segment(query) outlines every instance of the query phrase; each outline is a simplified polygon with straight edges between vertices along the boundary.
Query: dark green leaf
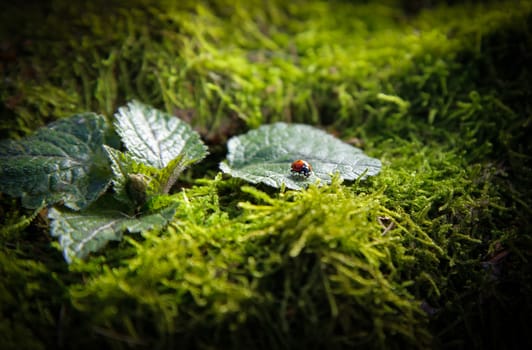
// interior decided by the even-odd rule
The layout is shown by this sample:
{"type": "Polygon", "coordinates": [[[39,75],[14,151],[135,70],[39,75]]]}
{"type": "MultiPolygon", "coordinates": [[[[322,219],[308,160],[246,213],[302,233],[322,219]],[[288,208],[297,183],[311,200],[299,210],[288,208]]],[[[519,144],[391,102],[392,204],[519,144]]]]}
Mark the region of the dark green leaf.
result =
{"type": "Polygon", "coordinates": [[[67,206],[77,210],[85,207],[97,198],[108,186],[111,173],[108,161],[103,152],[102,146],[105,142],[108,126],[104,117],[93,113],[84,113],[60,120],[44,128],[39,129],[35,134],[19,141],[8,140],[0,143],[0,178],[1,192],[17,197],[22,197],[22,205],[28,208],[33,208],[61,201],[67,206]]]}
{"type": "Polygon", "coordinates": [[[174,216],[177,206],[176,201],[154,212],[137,217],[132,217],[119,210],[120,205],[109,198],[106,204],[98,202],[99,205],[85,211],[75,212],[65,209],[51,208],[48,215],[51,220],[51,235],[58,238],[66,261],[70,263],[74,258],[85,258],[89,253],[98,251],[110,241],[120,241],[125,230],[132,232],[139,232],[163,226],[174,216]]]}
{"type": "Polygon", "coordinates": [[[274,187],[280,187],[283,183],[290,189],[301,189],[314,182],[330,183],[332,174],[338,173],[343,179],[352,180],[378,174],[382,163],[377,159],[369,157],[360,150],[319,129],[306,125],[296,124],[276,123],[271,125],[265,125],[229,140],[227,161],[220,164],[221,171],[254,183],[261,182],[274,187]],[[302,158],[311,164],[313,171],[309,177],[291,175],[291,163],[302,158]]]}

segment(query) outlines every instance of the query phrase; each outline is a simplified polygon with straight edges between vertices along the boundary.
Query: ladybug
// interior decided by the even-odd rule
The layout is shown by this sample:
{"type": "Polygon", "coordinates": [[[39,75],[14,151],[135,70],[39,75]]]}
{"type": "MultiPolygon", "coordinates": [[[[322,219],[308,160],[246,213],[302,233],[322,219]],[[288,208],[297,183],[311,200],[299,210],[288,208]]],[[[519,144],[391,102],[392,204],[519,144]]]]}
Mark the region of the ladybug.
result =
{"type": "Polygon", "coordinates": [[[299,160],[294,161],[291,165],[291,171],[292,175],[302,175],[306,177],[309,177],[312,171],[312,166],[307,161],[299,159],[299,160]]]}

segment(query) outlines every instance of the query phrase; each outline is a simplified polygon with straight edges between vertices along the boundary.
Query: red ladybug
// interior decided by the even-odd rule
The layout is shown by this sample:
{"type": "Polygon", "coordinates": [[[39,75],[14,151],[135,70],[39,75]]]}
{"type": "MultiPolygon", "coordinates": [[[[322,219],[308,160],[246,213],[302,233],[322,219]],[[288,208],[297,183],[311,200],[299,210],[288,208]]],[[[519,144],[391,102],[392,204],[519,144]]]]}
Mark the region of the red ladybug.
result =
{"type": "Polygon", "coordinates": [[[307,161],[299,159],[299,160],[294,161],[291,165],[291,173],[294,175],[302,175],[306,177],[309,177],[312,171],[312,166],[307,161]]]}

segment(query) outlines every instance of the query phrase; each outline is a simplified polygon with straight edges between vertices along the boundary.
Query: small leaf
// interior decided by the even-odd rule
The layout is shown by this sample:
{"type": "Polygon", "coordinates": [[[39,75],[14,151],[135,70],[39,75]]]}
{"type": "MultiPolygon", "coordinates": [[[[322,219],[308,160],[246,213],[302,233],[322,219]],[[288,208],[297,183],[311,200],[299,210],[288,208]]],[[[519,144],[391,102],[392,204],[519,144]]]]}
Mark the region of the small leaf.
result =
{"type": "Polygon", "coordinates": [[[190,160],[186,160],[184,156],[180,155],[174,159],[165,167],[159,172],[157,178],[157,182],[159,185],[158,194],[168,194],[175,183],[180,173],[193,162],[190,160]]]}
{"type": "Polygon", "coordinates": [[[172,186],[176,181],[178,176],[192,161],[185,162],[183,154],[170,161],[168,165],[162,169],[158,169],[151,166],[138,162],[128,153],[124,153],[110,147],[104,146],[106,152],[111,161],[112,169],[114,174],[113,181],[113,186],[115,193],[115,198],[124,203],[137,206],[141,206],[149,196],[164,194],[168,194],[172,186]]]}
{"type": "Polygon", "coordinates": [[[120,241],[125,230],[132,232],[139,232],[163,226],[174,217],[178,204],[174,202],[169,205],[154,212],[137,217],[128,216],[118,209],[120,205],[112,200],[107,199],[105,203],[97,202],[99,205],[85,211],[75,212],[65,209],[50,208],[48,216],[51,220],[51,236],[58,237],[66,262],[71,263],[74,258],[85,258],[89,253],[98,251],[110,241],[120,241]]]}
{"type": "Polygon", "coordinates": [[[144,163],[159,169],[166,167],[169,163],[183,153],[185,161],[196,162],[206,157],[207,150],[200,137],[189,125],[176,117],[140,103],[134,100],[125,107],[120,108],[116,115],[116,128],[130,154],[137,162],[144,163]]]}
{"type": "MultiPolygon", "coordinates": [[[[138,196],[146,197],[150,183],[156,178],[160,170],[145,164],[137,162],[129,153],[124,153],[108,146],[103,146],[111,161],[111,165],[113,172],[113,187],[116,199],[128,205],[138,206],[142,205],[144,201],[138,196]],[[143,182],[146,182],[145,192],[141,194],[135,192],[138,187],[138,178],[143,178],[143,182]]],[[[157,184],[151,184],[158,189],[160,186],[157,184]]]]}
{"type": "Polygon", "coordinates": [[[36,208],[42,205],[52,204],[59,201],[64,201],[65,205],[76,210],[87,206],[104,192],[110,181],[111,172],[108,161],[104,154],[102,146],[106,140],[108,126],[104,117],[93,113],[84,113],[60,120],[40,129],[33,135],[18,141],[3,141],[0,145],[0,191],[15,197],[21,197],[23,206],[29,208],[36,208]]]}
{"type": "Polygon", "coordinates": [[[330,184],[332,175],[337,172],[343,179],[352,180],[378,174],[381,167],[381,162],[364,154],[361,150],[350,145],[321,130],[307,125],[297,124],[276,123],[269,125],[265,125],[229,140],[227,162],[220,163],[220,168],[224,172],[254,183],[262,183],[279,188],[282,184],[291,189],[303,189],[311,183],[321,182],[330,184]],[[302,158],[311,164],[313,171],[309,177],[291,175],[291,163],[302,158]]]}

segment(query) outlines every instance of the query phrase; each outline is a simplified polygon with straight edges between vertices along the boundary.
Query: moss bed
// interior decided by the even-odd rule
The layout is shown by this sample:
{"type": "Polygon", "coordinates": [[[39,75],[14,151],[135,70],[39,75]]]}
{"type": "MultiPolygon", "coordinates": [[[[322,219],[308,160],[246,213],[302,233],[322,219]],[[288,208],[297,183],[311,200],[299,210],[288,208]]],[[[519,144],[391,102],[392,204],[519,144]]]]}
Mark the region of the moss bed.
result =
{"type": "Polygon", "coordinates": [[[30,1],[18,6],[7,6],[0,14],[0,119],[0,138],[19,138],[52,121],[82,111],[95,111],[111,118],[117,107],[134,98],[189,121],[209,145],[211,153],[204,163],[184,173],[174,191],[180,207],[173,221],[163,230],[128,236],[86,260],[67,265],[50,234],[45,211],[34,214],[21,208],[17,200],[0,194],[0,343],[2,349],[111,348],[292,349],[381,348],[489,349],[532,348],[532,243],[531,239],[532,189],[531,147],[532,95],[532,1],[277,1],[241,0],[199,1],[100,0],[94,1],[30,1]],[[218,163],[224,159],[227,138],[263,124],[279,120],[317,125],[383,161],[382,173],[366,181],[345,183],[336,178],[331,185],[298,192],[251,185],[219,174],[218,163]]]}

